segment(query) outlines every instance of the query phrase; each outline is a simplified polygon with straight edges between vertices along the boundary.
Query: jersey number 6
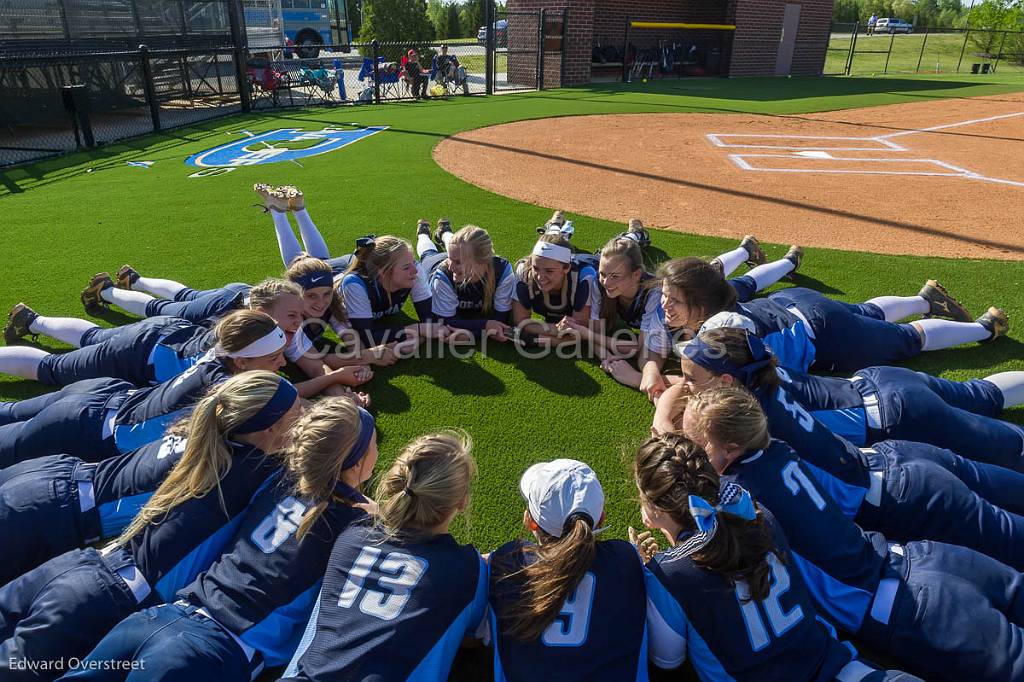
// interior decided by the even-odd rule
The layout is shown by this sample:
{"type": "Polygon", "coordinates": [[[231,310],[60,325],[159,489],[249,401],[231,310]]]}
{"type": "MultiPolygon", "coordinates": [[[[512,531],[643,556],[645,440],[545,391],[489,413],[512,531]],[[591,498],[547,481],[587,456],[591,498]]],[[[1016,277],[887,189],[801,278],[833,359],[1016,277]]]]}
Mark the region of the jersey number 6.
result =
{"type": "Polygon", "coordinates": [[[389,621],[398,617],[405,605],[411,597],[411,593],[426,571],[428,566],[427,562],[419,558],[400,552],[391,552],[378,563],[376,585],[384,591],[364,588],[364,582],[380,559],[381,551],[379,547],[365,546],[361,551],[349,572],[348,577],[339,597],[338,606],[344,608],[350,608],[359,600],[359,610],[365,614],[389,621]]]}

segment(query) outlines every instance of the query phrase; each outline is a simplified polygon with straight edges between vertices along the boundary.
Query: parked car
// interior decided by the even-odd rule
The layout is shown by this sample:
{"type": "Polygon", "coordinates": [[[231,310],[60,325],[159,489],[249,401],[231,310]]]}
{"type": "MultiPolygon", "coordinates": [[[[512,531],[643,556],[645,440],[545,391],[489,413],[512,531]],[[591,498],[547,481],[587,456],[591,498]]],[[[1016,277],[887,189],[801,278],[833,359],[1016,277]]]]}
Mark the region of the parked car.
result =
{"type": "Polygon", "coordinates": [[[908,34],[913,32],[913,25],[909,22],[896,18],[881,18],[876,22],[875,29],[875,33],[904,33],[908,34]]]}
{"type": "MultiPolygon", "coordinates": [[[[507,20],[499,20],[494,23],[495,31],[495,47],[507,47],[507,30],[508,24],[507,20]]],[[[477,39],[479,44],[485,44],[487,39],[487,26],[481,26],[478,30],[477,39]]]]}

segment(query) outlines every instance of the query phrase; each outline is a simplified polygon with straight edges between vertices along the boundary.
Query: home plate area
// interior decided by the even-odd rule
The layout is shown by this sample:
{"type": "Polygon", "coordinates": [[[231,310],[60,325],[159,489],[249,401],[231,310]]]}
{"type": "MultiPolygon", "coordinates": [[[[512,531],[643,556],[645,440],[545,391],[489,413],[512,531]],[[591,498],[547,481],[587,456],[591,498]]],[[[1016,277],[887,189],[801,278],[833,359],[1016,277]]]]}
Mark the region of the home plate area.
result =
{"type": "Polygon", "coordinates": [[[914,154],[913,150],[893,140],[916,134],[963,127],[1024,116],[1023,111],[983,118],[967,120],[920,129],[869,137],[815,136],[729,133],[710,133],[705,136],[712,145],[725,149],[749,149],[766,151],[733,153],[726,157],[742,170],[763,172],[896,175],[948,176],[1024,187],[1024,182],[1004,178],[992,177],[934,158],[913,158],[899,154],[914,154]]]}

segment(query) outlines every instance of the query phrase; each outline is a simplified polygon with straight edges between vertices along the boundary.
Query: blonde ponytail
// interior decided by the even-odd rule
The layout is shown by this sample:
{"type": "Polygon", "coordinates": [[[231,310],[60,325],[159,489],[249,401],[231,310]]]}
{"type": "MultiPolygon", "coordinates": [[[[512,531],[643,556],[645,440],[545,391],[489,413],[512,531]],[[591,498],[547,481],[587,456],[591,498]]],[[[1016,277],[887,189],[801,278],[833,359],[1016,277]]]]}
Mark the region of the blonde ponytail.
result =
{"type": "Polygon", "coordinates": [[[377,500],[379,508],[378,524],[389,537],[423,533],[447,520],[468,499],[471,483],[476,471],[476,465],[471,453],[472,443],[468,434],[456,431],[443,431],[419,437],[404,447],[391,467],[383,476],[377,488],[377,500]]]}
{"type": "Polygon", "coordinates": [[[125,545],[148,525],[161,522],[174,508],[193,498],[200,498],[215,490],[220,497],[220,481],[232,467],[232,452],[226,441],[227,435],[259,412],[274,396],[282,379],[276,375],[265,371],[249,371],[234,376],[213,389],[196,405],[188,422],[186,448],[180,460],[118,539],[118,544],[125,545]]]}
{"type": "Polygon", "coordinates": [[[473,265],[473,271],[483,270],[480,279],[483,286],[483,313],[488,316],[493,309],[494,297],[496,290],[496,276],[493,259],[495,255],[490,235],[483,229],[474,225],[467,225],[454,233],[450,242],[448,248],[459,248],[463,258],[469,260],[473,265]]]}
{"type": "Polygon", "coordinates": [[[297,496],[314,503],[314,508],[305,515],[297,530],[297,537],[300,541],[327,507],[335,493],[336,485],[342,474],[344,461],[360,437],[360,412],[353,400],[347,396],[321,399],[302,415],[291,430],[289,447],[284,452],[285,467],[294,483],[294,491],[297,496]]]}

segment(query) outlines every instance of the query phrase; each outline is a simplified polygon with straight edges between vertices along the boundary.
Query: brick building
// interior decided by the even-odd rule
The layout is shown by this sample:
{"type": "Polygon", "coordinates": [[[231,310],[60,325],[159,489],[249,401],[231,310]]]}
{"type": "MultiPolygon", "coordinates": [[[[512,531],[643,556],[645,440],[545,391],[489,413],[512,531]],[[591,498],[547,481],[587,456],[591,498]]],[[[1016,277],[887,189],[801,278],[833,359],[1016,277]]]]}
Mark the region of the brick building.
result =
{"type": "MultiPolygon", "coordinates": [[[[564,73],[565,85],[585,84],[601,73],[615,75],[615,66],[603,67],[592,64],[592,49],[597,43],[623,47],[627,21],[676,22],[736,25],[735,32],[651,30],[632,30],[629,43],[639,48],[658,46],[660,40],[681,40],[701,47],[702,63],[712,67],[701,70],[731,76],[817,75],[823,70],[834,0],[508,0],[507,7],[510,12],[547,8],[549,17],[568,8],[564,66],[555,60],[545,63],[545,85],[558,86],[560,73],[564,73]]],[[[535,30],[518,32],[510,15],[509,43],[523,46],[536,45],[535,30]]],[[[509,54],[509,79],[514,81],[516,72],[536,69],[536,60],[509,54]]]]}

